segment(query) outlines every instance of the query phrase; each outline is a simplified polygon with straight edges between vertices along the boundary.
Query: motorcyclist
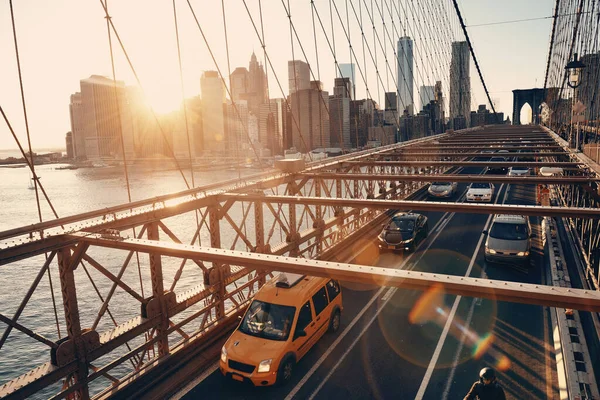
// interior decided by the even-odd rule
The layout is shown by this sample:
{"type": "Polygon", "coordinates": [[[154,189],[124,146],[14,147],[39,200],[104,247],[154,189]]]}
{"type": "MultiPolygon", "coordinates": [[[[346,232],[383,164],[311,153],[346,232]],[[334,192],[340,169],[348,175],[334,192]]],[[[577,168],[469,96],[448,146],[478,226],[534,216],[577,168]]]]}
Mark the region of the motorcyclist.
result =
{"type": "Polygon", "coordinates": [[[492,368],[486,367],[479,372],[480,379],[474,383],[467,395],[464,398],[464,400],[506,400],[504,391],[497,381],[495,372],[492,368]]]}

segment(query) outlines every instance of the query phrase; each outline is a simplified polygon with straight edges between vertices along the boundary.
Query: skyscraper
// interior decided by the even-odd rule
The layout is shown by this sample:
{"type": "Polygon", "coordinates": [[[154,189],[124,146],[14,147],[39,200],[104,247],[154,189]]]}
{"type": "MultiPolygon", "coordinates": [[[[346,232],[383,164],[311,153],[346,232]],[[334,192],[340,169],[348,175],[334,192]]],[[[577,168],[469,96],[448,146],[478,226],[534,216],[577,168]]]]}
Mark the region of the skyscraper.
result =
{"type": "Polygon", "coordinates": [[[397,44],[397,50],[398,64],[397,72],[398,94],[398,104],[397,109],[400,115],[402,115],[404,110],[407,110],[410,116],[414,114],[414,104],[413,87],[414,83],[413,72],[413,40],[409,37],[405,36],[400,38],[397,44]]]}
{"type": "Polygon", "coordinates": [[[125,154],[128,159],[133,158],[133,125],[124,82],[120,81],[115,81],[103,76],[93,75],[88,78],[80,81],[83,128],[85,140],[85,155],[88,160],[111,159],[121,159],[123,155],[121,140],[122,134],[125,154]]]}
{"type": "Polygon", "coordinates": [[[248,89],[247,93],[248,107],[249,111],[257,117],[259,113],[260,106],[268,101],[268,90],[266,76],[262,65],[257,60],[255,53],[253,52],[250,60],[248,72],[248,89]]]}
{"type": "Polygon", "coordinates": [[[350,101],[351,85],[350,78],[344,77],[335,79],[334,95],[329,97],[330,129],[330,145],[333,147],[339,147],[343,149],[350,149],[352,146],[350,138],[350,101]]]}
{"type": "Polygon", "coordinates": [[[311,81],[309,89],[300,90],[290,95],[291,125],[291,129],[292,145],[298,150],[302,152],[308,152],[316,148],[321,148],[330,147],[330,122],[328,110],[329,106],[329,97],[328,92],[322,90],[322,83],[319,81],[311,81]]]}
{"type": "Polygon", "coordinates": [[[74,158],[78,160],[83,160],[86,158],[85,145],[85,138],[83,114],[83,108],[82,104],[81,93],[77,92],[70,96],[70,106],[69,104],[70,117],[73,147],[74,158]]]}
{"type": "Polygon", "coordinates": [[[419,96],[421,103],[421,110],[433,100],[435,99],[434,90],[434,86],[425,85],[421,85],[420,88],[419,92],[419,96]]]}
{"type": "Polygon", "coordinates": [[[261,105],[259,116],[259,137],[260,143],[271,151],[273,155],[278,154],[282,154],[284,145],[283,144],[283,139],[287,110],[284,98],[279,98],[277,99],[270,99],[268,103],[261,105]]]}
{"type": "Polygon", "coordinates": [[[298,91],[310,89],[310,73],[309,64],[299,60],[288,61],[289,96],[298,91]]]}
{"type": "Polygon", "coordinates": [[[356,97],[355,90],[356,92],[355,86],[356,82],[355,77],[355,65],[352,63],[338,63],[339,68],[336,72],[336,78],[349,78],[350,82],[349,90],[350,94],[350,99],[354,101],[356,97]]]}
{"type": "MultiPolygon", "coordinates": [[[[450,70],[450,119],[453,120],[456,118],[465,118],[466,126],[469,126],[470,112],[471,107],[470,66],[470,52],[466,41],[452,43],[452,54],[450,70]]],[[[454,129],[460,128],[453,125],[454,129]]]]}
{"type": "Polygon", "coordinates": [[[230,76],[230,90],[233,102],[237,102],[241,100],[247,100],[248,86],[248,70],[244,67],[237,67],[234,71],[230,76]]]}
{"type": "Polygon", "coordinates": [[[224,109],[225,97],[225,89],[222,80],[217,71],[205,71],[201,77],[202,109],[203,137],[205,150],[218,151],[222,151],[226,149],[225,138],[224,109]]]}

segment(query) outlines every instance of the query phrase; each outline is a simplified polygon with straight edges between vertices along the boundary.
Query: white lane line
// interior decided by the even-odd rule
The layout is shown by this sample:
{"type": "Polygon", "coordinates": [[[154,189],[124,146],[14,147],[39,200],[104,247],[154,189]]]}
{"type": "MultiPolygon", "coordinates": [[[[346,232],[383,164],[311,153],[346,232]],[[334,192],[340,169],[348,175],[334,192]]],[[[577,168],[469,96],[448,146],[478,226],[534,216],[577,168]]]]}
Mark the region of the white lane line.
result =
{"type": "MultiPolygon", "coordinates": [[[[450,312],[442,333],[438,341],[437,345],[419,389],[415,398],[415,400],[422,400],[426,390],[438,360],[452,323],[457,309],[462,296],[458,295],[455,299],[454,303],[450,312]]],[[[465,276],[469,276],[482,244],[485,237],[486,236],[482,233],[472,256],[467,270],[465,276]]],[[[487,228],[494,214],[490,214],[484,226],[485,230],[487,228]]],[[[504,184],[502,184],[496,197],[494,204],[498,203],[500,193],[504,184]]],[[[504,194],[502,204],[506,201],[508,190],[504,194]]],[[[457,364],[454,364],[451,374],[453,377],[457,364]]]]}
{"type": "MultiPolygon", "coordinates": [[[[294,388],[285,398],[285,400],[291,400],[296,394],[306,383],[315,372],[353,327],[372,304],[381,294],[386,288],[382,287],[370,300],[356,317],[351,322],[332,344],[328,349],[294,388]]],[[[446,226],[456,213],[445,213],[432,229],[435,233],[442,225],[446,226]]],[[[439,230],[430,241],[417,261],[410,266],[410,269],[414,268],[419,260],[423,257],[425,253],[435,241],[441,232],[439,230]]],[[[383,299],[384,304],[389,300],[397,288],[389,288],[384,297],[388,295],[387,299],[383,299]]],[[[411,253],[398,268],[402,269],[413,256],[416,253],[411,253]]],[[[462,202],[466,196],[467,187],[456,202],[462,202]]],[[[383,308],[383,304],[376,315],[376,317],[383,308]]],[[[317,389],[312,395],[318,393],[317,389]]],[[[323,386],[324,380],[319,389],[323,386]]],[[[360,333],[359,338],[363,335],[360,333]]],[[[332,373],[326,378],[328,379],[332,373]]],[[[367,326],[373,322],[371,321],[367,326]]],[[[421,244],[417,247],[420,248],[421,244]]],[[[340,364],[338,363],[335,368],[340,364]]]]}
{"type": "MultiPolygon", "coordinates": [[[[389,288],[388,293],[393,291],[393,293],[384,300],[374,315],[364,327],[359,334],[330,371],[311,395],[308,399],[313,399],[331,376],[358,342],[363,335],[382,311],[387,303],[398,288],[389,288]]],[[[304,377],[288,395],[284,400],[291,400],[293,397],[302,387],[314,373],[331,352],[341,339],[340,337],[318,361],[304,377]]],[[[440,230],[429,242],[427,246],[412,266],[414,267],[419,262],[441,233],[440,230]]],[[[444,221],[440,220],[438,224],[442,223],[447,224],[451,218],[444,221]]],[[[416,253],[412,253],[405,262],[412,257],[416,253]]],[[[350,327],[343,332],[345,336],[350,327]]]]}
{"type": "Polygon", "coordinates": [[[197,378],[188,384],[168,399],[173,400],[178,400],[185,396],[189,392],[193,389],[219,368],[219,360],[213,364],[207,369],[197,378]]]}

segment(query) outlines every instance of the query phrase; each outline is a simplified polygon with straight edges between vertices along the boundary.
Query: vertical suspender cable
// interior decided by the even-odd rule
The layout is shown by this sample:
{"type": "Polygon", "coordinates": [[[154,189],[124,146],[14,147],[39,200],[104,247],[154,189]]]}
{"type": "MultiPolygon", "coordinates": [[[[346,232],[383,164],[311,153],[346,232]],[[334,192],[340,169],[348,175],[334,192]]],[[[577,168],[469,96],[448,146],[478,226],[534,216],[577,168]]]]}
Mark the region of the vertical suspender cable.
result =
{"type": "MultiPolygon", "coordinates": [[[[128,200],[129,204],[132,201],[127,162],[122,125],[122,116],[120,108],[119,95],[117,87],[115,64],[114,63],[114,54],[112,44],[112,38],[110,26],[111,18],[108,12],[108,0],[104,0],[105,19],[106,19],[109,48],[111,63],[113,82],[113,89],[115,100],[119,128],[121,149],[127,190],[128,200]]],[[[143,280],[141,274],[141,268],[139,260],[139,254],[137,251],[136,254],[138,272],[142,296],[144,296],[143,280]]],[[[131,229],[133,230],[134,237],[137,237],[135,227],[131,229]]]]}
{"type": "MultiPolygon", "coordinates": [[[[188,149],[190,166],[191,178],[192,187],[196,188],[195,181],[190,137],[187,111],[187,107],[185,99],[185,95],[183,77],[179,34],[178,23],[175,0],[172,1],[173,9],[176,40],[180,81],[181,94],[183,111],[188,149]]],[[[195,210],[196,226],[198,227],[200,223],[199,222],[198,209],[195,210]]],[[[198,233],[198,244],[201,245],[201,235],[198,233]]]]}
{"type": "MultiPolygon", "coordinates": [[[[23,84],[18,45],[14,15],[13,2],[9,1],[14,42],[16,59],[18,70],[21,97],[23,109],[26,132],[30,158],[30,165],[33,177],[36,201],[39,221],[43,221],[40,201],[38,189],[39,179],[36,174],[35,171],[29,126],[23,84]]],[[[47,269],[50,288],[53,304],[56,327],[59,339],[61,338],[60,326],[58,320],[57,310],[56,305],[50,268],[47,269]]],[[[46,195],[46,197],[56,216],[56,213],[49,200],[46,195]]],[[[47,255],[45,252],[45,256],[47,260],[47,255]]]]}
{"type": "MultiPolygon", "coordinates": [[[[224,32],[226,49],[227,63],[228,72],[229,86],[231,89],[233,91],[231,77],[230,56],[228,44],[228,37],[227,30],[225,9],[224,0],[222,0],[222,11],[224,32]]],[[[237,167],[238,175],[238,179],[242,180],[241,179],[241,174],[239,158],[239,145],[238,140],[235,140],[235,156],[237,167]]],[[[235,99],[233,99],[233,92],[231,94],[231,99],[232,103],[235,103],[235,99]]],[[[244,124],[244,120],[241,120],[240,123],[244,124]]],[[[231,137],[230,137],[228,142],[231,143],[231,137]]],[[[225,118],[229,119],[229,114],[225,118]]],[[[229,120],[227,124],[229,127],[229,120]]],[[[247,118],[246,121],[247,124],[247,118]]],[[[251,140],[251,138],[248,139],[251,140]]]]}

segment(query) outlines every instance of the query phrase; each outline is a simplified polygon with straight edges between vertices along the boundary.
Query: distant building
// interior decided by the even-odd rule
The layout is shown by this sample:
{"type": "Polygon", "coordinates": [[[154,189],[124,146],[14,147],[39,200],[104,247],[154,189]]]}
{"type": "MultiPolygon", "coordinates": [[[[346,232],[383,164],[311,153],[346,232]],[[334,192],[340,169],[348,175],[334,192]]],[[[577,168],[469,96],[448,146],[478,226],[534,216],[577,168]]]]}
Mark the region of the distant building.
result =
{"type": "Polygon", "coordinates": [[[133,132],[133,142],[136,158],[144,158],[142,159],[165,157],[172,157],[173,153],[173,140],[171,130],[173,118],[173,113],[155,118],[150,107],[144,98],[142,91],[136,87],[128,87],[127,90],[129,102],[129,106],[132,116],[133,132]]]}
{"type": "Polygon", "coordinates": [[[338,63],[339,68],[336,72],[336,78],[349,78],[349,84],[350,82],[349,91],[351,100],[355,100],[356,81],[355,78],[355,65],[352,63],[338,63]]]}
{"type": "Polygon", "coordinates": [[[434,99],[437,103],[439,107],[439,118],[442,124],[442,131],[446,130],[445,129],[446,119],[446,105],[445,98],[443,94],[442,83],[441,81],[436,81],[434,88],[434,99]]]}
{"type": "Polygon", "coordinates": [[[235,102],[248,99],[247,92],[248,94],[248,70],[244,67],[237,67],[234,71],[230,76],[230,91],[232,99],[235,102]]]}
{"type": "Polygon", "coordinates": [[[470,54],[467,42],[452,42],[452,54],[450,70],[450,117],[452,122],[457,121],[458,126],[453,125],[453,129],[462,129],[457,126],[467,127],[469,122],[471,107],[470,62],[470,54]],[[465,120],[463,124],[461,118],[465,120]]]}
{"type": "Polygon", "coordinates": [[[311,81],[309,89],[299,90],[291,94],[289,100],[291,112],[291,140],[293,146],[303,153],[308,152],[318,147],[330,147],[329,93],[322,90],[322,83],[319,81],[311,81]]]}
{"type": "Polygon", "coordinates": [[[205,71],[201,77],[202,112],[203,118],[202,118],[204,141],[204,149],[210,151],[225,151],[227,147],[225,133],[225,118],[224,114],[225,92],[225,88],[221,78],[217,71],[205,71]]]}
{"type": "Polygon", "coordinates": [[[272,155],[279,155],[283,154],[284,146],[284,132],[287,118],[287,107],[284,99],[280,98],[276,99],[271,99],[268,103],[261,105],[258,122],[259,124],[259,140],[263,147],[265,147],[270,150],[272,155]]]}
{"type": "Polygon", "coordinates": [[[268,102],[268,90],[266,74],[262,65],[257,60],[255,53],[253,52],[250,60],[248,72],[248,90],[247,94],[248,106],[249,111],[258,118],[260,106],[268,102]]]}
{"type": "Polygon", "coordinates": [[[347,150],[352,147],[350,136],[350,100],[351,87],[350,78],[335,78],[334,95],[329,97],[330,138],[330,146],[337,147],[347,150]]]}
{"type": "Polygon", "coordinates": [[[290,96],[298,91],[302,90],[306,90],[310,89],[310,69],[309,64],[299,60],[288,61],[288,70],[289,92],[290,96]]]}
{"type": "Polygon", "coordinates": [[[397,142],[397,134],[398,130],[396,126],[390,125],[381,125],[377,126],[373,126],[368,128],[368,142],[375,142],[381,145],[387,145],[392,144],[397,142]]]}
{"type": "Polygon", "coordinates": [[[397,109],[402,115],[405,109],[411,116],[414,112],[414,102],[413,87],[414,83],[413,70],[413,42],[410,37],[404,36],[399,39],[397,45],[397,56],[398,60],[397,71],[398,97],[398,102],[397,109]]]}
{"type": "Polygon", "coordinates": [[[72,132],[71,131],[67,132],[67,133],[65,137],[66,151],[67,155],[65,156],[69,159],[74,159],[73,140],[72,132]]]}
{"type": "Polygon", "coordinates": [[[70,96],[70,106],[69,104],[71,131],[73,136],[72,140],[73,142],[73,155],[76,160],[86,160],[85,141],[85,132],[84,113],[81,95],[78,91],[70,96]]]}
{"type": "Polygon", "coordinates": [[[248,103],[246,100],[241,100],[233,104],[230,100],[225,107],[225,126],[226,148],[229,151],[228,156],[239,156],[241,149],[250,142],[248,120],[249,116],[248,103]]]}
{"type": "Polygon", "coordinates": [[[133,125],[125,87],[122,81],[114,81],[104,76],[92,75],[91,77],[80,81],[81,106],[83,111],[83,128],[85,140],[85,157],[90,160],[111,159],[123,159],[123,146],[126,159],[132,159],[134,155],[133,146],[133,125]]]}
{"type": "Polygon", "coordinates": [[[399,117],[397,106],[397,93],[393,92],[385,92],[385,100],[384,119],[385,123],[389,125],[398,125],[399,117]]]}
{"type": "Polygon", "coordinates": [[[423,110],[431,101],[435,99],[435,87],[433,86],[425,85],[421,85],[419,91],[419,97],[421,104],[421,110],[423,110]]]}
{"type": "Polygon", "coordinates": [[[486,125],[496,124],[500,124],[504,123],[504,115],[502,112],[494,114],[488,110],[485,104],[478,106],[478,111],[472,111],[470,115],[470,127],[474,127],[486,125]]]}
{"type": "Polygon", "coordinates": [[[362,108],[361,106],[364,100],[359,100],[355,101],[350,101],[350,136],[352,148],[359,148],[365,145],[368,139],[369,118],[362,112],[362,108]]]}
{"type": "Polygon", "coordinates": [[[428,136],[429,130],[429,116],[423,114],[413,115],[409,115],[406,113],[400,118],[399,127],[399,131],[400,141],[404,141],[411,140],[428,136]]]}

